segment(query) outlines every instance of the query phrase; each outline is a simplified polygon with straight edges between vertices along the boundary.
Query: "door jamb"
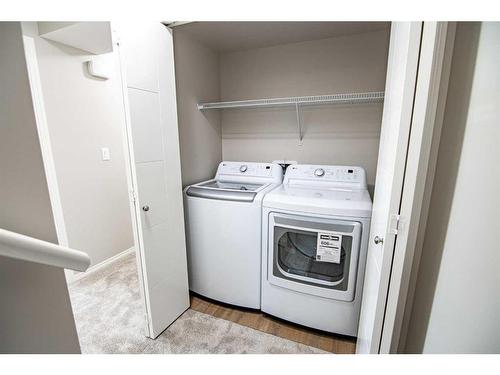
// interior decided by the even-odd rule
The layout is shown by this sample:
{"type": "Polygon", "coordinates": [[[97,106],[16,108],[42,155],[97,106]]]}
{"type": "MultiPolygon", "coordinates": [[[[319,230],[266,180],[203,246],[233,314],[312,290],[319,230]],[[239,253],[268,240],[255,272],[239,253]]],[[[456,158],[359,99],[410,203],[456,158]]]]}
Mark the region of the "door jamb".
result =
{"type": "MultiPolygon", "coordinates": [[[[57,177],[54,158],[50,140],[50,134],[46,114],[43,93],[34,37],[23,35],[23,43],[27,68],[38,134],[49,195],[56,232],[59,245],[68,247],[68,240],[60,194],[57,177]]],[[[73,273],[66,272],[66,276],[68,280],[72,277],[73,273]]]]}
{"type": "MultiPolygon", "coordinates": [[[[373,239],[377,231],[383,232],[384,241],[383,245],[384,249],[380,257],[380,265],[373,259],[372,270],[377,267],[378,284],[372,288],[371,295],[367,295],[366,274],[361,310],[360,323],[362,318],[367,325],[358,337],[356,352],[379,354],[389,285],[392,263],[399,219],[399,212],[403,187],[404,175],[408,144],[411,132],[411,122],[413,111],[419,59],[422,35],[423,21],[403,22],[392,23],[391,30],[391,43],[389,47],[388,70],[386,81],[386,94],[392,90],[403,96],[394,96],[396,108],[385,108],[388,104],[384,102],[384,116],[389,116],[394,110],[397,116],[392,119],[395,126],[399,126],[397,141],[392,146],[396,159],[390,181],[385,189],[391,191],[387,214],[391,216],[387,222],[381,223],[387,227],[375,228],[373,216],[370,231],[370,238],[373,239]],[[369,304],[369,310],[365,310],[365,315],[363,318],[363,304],[366,300],[369,304]],[[398,43],[404,43],[404,55],[399,49],[398,43]],[[398,60],[392,60],[396,56],[398,60]],[[373,319],[369,321],[368,316],[373,319]],[[395,54],[391,57],[391,52],[395,54]]],[[[386,140],[381,138],[381,144],[379,148],[384,147],[386,140]]],[[[376,210],[377,202],[377,195],[373,203],[376,210]]],[[[377,164],[381,163],[380,156],[377,164]]],[[[366,268],[369,272],[368,262],[366,268]]],[[[377,174],[382,173],[378,169],[377,174]]]]}
{"type": "Polygon", "coordinates": [[[393,353],[404,350],[409,316],[411,310],[422,245],[421,237],[425,229],[436,162],[451,64],[451,58],[455,33],[455,23],[441,22],[424,22],[421,51],[415,96],[415,100],[403,187],[400,210],[403,225],[396,239],[380,345],[379,353],[393,353]],[[424,48],[428,53],[423,55],[424,48]]]}

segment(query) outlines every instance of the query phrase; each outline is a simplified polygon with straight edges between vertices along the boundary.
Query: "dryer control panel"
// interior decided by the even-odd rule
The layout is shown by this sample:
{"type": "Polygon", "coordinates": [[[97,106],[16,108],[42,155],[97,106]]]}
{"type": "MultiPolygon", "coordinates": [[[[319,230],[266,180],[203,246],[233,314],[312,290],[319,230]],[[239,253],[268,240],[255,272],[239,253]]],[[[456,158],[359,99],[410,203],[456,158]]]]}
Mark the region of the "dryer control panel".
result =
{"type": "Polygon", "coordinates": [[[284,184],[295,185],[320,186],[335,188],[366,189],[366,173],[362,167],[352,166],[311,165],[297,164],[288,167],[284,179],[284,184]]]}

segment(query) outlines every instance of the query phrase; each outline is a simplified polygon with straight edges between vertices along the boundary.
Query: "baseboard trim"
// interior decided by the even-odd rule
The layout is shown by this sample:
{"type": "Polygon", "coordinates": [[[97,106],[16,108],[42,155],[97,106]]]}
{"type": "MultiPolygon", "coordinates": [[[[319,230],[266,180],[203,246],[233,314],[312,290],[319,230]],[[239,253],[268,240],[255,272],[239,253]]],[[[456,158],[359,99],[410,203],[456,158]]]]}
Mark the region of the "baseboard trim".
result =
{"type": "Polygon", "coordinates": [[[125,250],[101,262],[90,267],[84,272],[75,272],[71,275],[67,275],[67,279],[68,283],[72,283],[88,276],[95,272],[128,255],[135,251],[135,246],[125,250]]]}

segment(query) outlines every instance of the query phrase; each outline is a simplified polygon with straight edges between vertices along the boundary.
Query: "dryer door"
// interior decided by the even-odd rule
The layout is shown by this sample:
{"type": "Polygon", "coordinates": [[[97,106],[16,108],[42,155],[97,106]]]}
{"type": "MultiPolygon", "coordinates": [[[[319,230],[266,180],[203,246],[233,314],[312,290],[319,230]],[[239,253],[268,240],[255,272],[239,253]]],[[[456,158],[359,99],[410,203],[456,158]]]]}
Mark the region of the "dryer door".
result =
{"type": "Polygon", "coordinates": [[[272,284],[301,292],[344,301],[354,301],[356,278],[358,264],[362,226],[360,222],[271,213],[270,217],[269,238],[268,280],[272,284]]]}

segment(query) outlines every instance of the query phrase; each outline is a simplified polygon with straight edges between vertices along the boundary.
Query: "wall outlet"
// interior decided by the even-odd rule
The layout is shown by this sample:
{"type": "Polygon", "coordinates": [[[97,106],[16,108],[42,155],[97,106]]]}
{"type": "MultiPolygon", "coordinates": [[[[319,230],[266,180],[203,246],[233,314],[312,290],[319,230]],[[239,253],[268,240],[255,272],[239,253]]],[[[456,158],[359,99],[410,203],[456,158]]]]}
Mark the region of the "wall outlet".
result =
{"type": "Polygon", "coordinates": [[[110,159],[110,152],[109,148],[105,147],[100,149],[102,150],[101,151],[102,161],[109,161],[110,159]]]}

